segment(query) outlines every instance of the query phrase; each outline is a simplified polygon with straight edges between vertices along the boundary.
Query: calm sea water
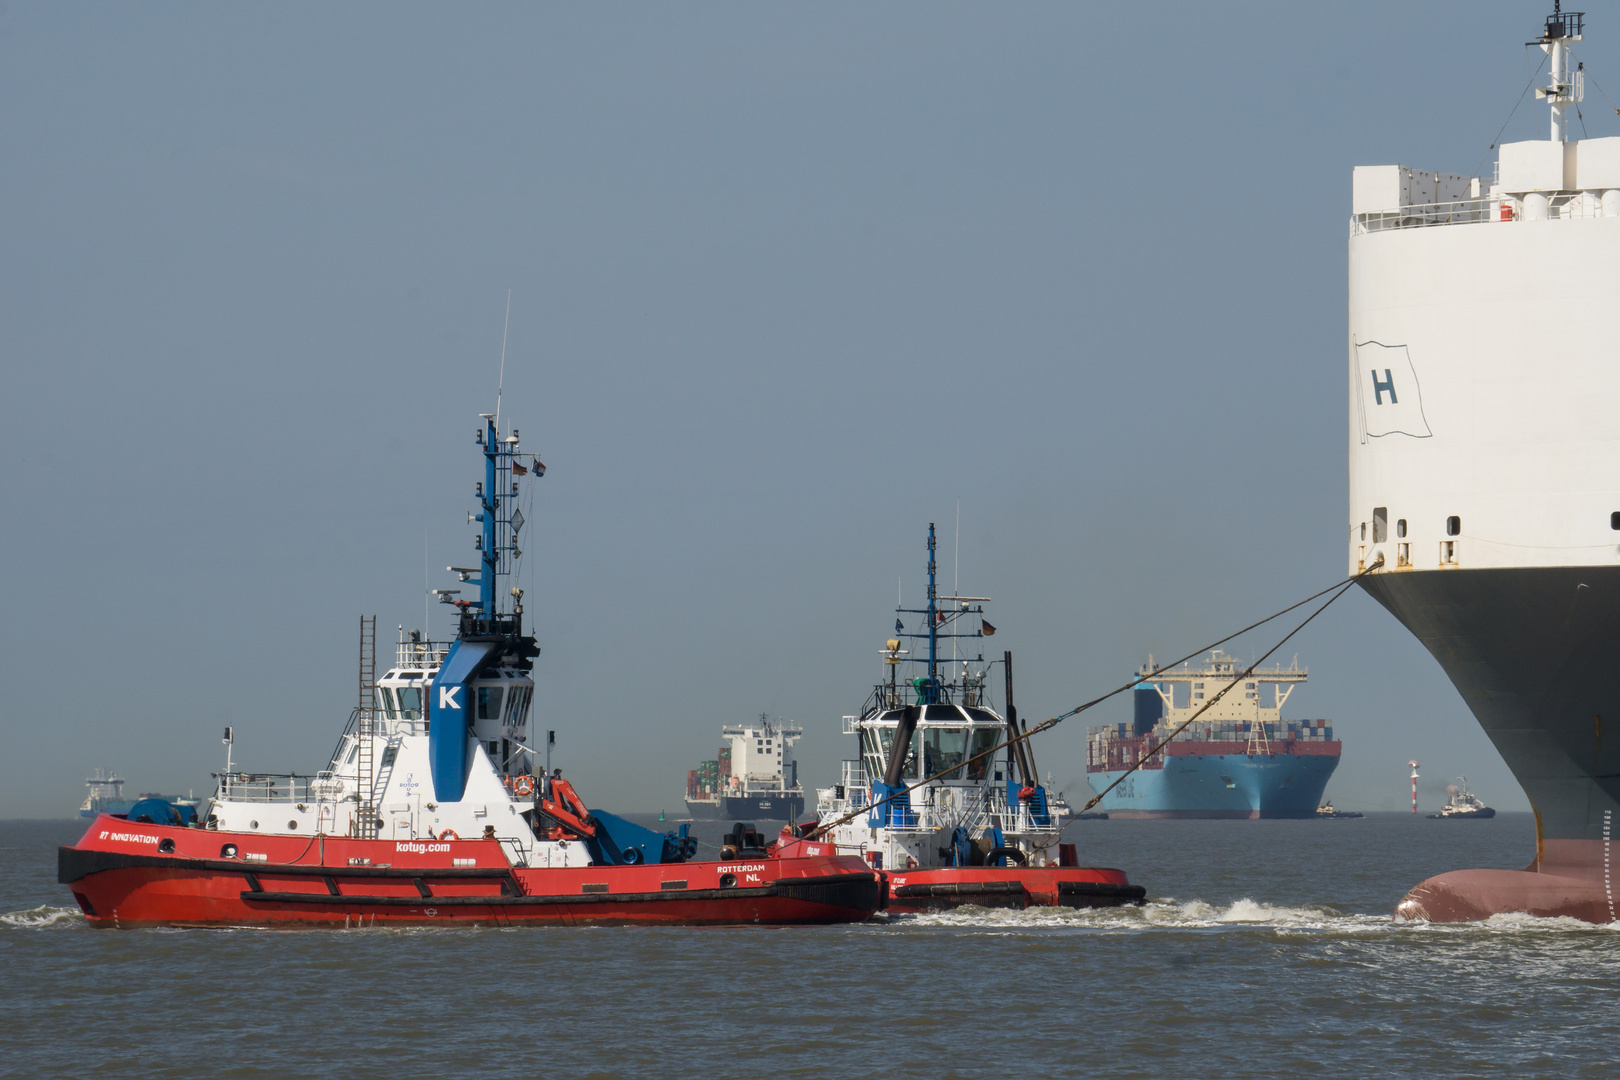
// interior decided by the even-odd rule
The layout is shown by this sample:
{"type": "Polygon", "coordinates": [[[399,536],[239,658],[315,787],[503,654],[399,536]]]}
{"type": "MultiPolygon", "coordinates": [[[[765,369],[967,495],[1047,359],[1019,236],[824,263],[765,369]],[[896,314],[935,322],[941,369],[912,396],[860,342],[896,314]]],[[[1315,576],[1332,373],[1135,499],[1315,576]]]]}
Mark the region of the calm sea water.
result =
{"type": "Polygon", "coordinates": [[[1615,1077],[1620,998],[1620,928],[1517,917],[1458,927],[1393,924],[1389,912],[1406,888],[1432,873],[1466,866],[1523,867],[1534,851],[1529,815],[1450,823],[1385,813],[1358,820],[1279,822],[1082,822],[1070,827],[1085,861],[1123,867],[1150,892],[1147,907],[1105,912],[961,912],[827,928],[90,932],[55,879],[55,847],[82,834],[82,822],[0,822],[0,1035],[0,1076],[222,1077],[982,1077],[1615,1077]]]}

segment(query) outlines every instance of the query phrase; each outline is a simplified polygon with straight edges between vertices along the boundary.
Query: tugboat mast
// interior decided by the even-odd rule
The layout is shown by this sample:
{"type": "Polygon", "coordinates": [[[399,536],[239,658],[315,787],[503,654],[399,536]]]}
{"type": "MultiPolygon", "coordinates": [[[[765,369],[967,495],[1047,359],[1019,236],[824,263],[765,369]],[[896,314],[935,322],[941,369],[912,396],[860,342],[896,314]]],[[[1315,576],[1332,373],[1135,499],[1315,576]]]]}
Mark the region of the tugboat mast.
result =
{"type": "Polygon", "coordinates": [[[938,629],[936,570],[936,543],[935,524],[931,522],[929,526],[927,545],[928,601],[928,613],[929,643],[927,684],[924,689],[922,704],[934,704],[938,702],[937,653],[938,629]]]}
{"type": "MultiPolygon", "coordinates": [[[[927,542],[927,571],[928,583],[926,607],[921,609],[894,608],[897,614],[923,615],[927,622],[926,632],[906,633],[898,618],[896,625],[896,641],[903,638],[917,640],[927,637],[927,659],[901,660],[902,650],[894,649],[889,657],[891,665],[903,662],[926,663],[927,671],[926,677],[909,680],[908,684],[916,690],[916,705],[942,704],[948,695],[949,688],[941,681],[938,671],[940,638],[982,638],[986,632],[983,627],[973,632],[941,632],[940,627],[965,615],[983,615],[982,603],[986,597],[939,596],[937,590],[937,540],[935,523],[929,523],[927,542]],[[941,608],[941,599],[953,605],[947,609],[941,608]]],[[[894,672],[891,666],[891,691],[894,672]]]]}
{"type": "MultiPolygon", "coordinates": [[[[511,563],[521,556],[517,537],[525,522],[517,505],[519,490],[516,478],[531,471],[516,462],[519,440],[517,428],[502,440],[495,414],[479,414],[485,424],[474,434],[485,458],[484,480],[474,487],[479,511],[469,512],[468,521],[481,523],[481,531],[474,541],[480,555],[478,567],[448,567],[465,584],[477,580],[478,600],[458,599],[459,590],[434,590],[441,602],[457,606],[465,617],[476,614],[485,628],[493,627],[502,613],[500,578],[511,573],[511,563]]],[[[502,630],[521,634],[521,592],[514,589],[512,613],[518,617],[502,630]]],[[[536,460],[534,464],[535,476],[543,475],[543,466],[536,460]]]]}

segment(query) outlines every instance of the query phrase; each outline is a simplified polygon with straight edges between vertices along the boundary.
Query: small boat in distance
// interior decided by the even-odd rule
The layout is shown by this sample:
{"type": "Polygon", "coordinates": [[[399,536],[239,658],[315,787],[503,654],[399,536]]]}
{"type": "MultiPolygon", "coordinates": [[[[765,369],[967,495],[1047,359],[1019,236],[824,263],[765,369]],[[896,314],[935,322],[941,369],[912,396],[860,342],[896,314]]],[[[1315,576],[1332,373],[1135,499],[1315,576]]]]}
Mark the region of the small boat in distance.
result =
{"type": "Polygon", "coordinates": [[[1315,814],[1316,818],[1360,818],[1364,816],[1361,812],[1351,811],[1342,811],[1335,809],[1330,800],[1318,807],[1315,814]]]}
{"type": "Polygon", "coordinates": [[[1438,813],[1427,815],[1431,819],[1445,819],[1464,818],[1481,819],[1494,818],[1495,811],[1469,792],[1466,786],[1466,777],[1458,777],[1458,785],[1447,785],[1448,801],[1438,813]]]}

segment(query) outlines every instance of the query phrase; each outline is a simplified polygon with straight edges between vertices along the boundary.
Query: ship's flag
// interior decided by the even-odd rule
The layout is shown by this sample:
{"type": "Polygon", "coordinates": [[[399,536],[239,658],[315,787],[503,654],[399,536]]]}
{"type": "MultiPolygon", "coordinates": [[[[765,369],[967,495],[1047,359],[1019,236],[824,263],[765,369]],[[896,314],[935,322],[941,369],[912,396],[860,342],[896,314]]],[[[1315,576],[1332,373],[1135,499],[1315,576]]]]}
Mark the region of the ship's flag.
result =
{"type": "Polygon", "coordinates": [[[511,463],[511,473],[516,476],[527,475],[528,469],[523,466],[515,460],[511,463]]]}
{"type": "Polygon", "coordinates": [[[981,620],[982,632],[983,636],[991,636],[995,634],[996,628],[986,620],[981,620]]]}
{"type": "Polygon", "coordinates": [[[1398,434],[1416,438],[1430,438],[1432,434],[1423,408],[1420,385],[1409,349],[1406,345],[1389,345],[1375,341],[1355,344],[1358,372],[1356,400],[1361,441],[1398,434]]]}
{"type": "Polygon", "coordinates": [[[903,625],[900,619],[898,617],[895,622],[895,633],[902,633],[904,629],[903,625]]]}
{"type": "Polygon", "coordinates": [[[546,469],[545,465],[536,456],[531,459],[531,469],[537,477],[544,476],[546,469]]]}

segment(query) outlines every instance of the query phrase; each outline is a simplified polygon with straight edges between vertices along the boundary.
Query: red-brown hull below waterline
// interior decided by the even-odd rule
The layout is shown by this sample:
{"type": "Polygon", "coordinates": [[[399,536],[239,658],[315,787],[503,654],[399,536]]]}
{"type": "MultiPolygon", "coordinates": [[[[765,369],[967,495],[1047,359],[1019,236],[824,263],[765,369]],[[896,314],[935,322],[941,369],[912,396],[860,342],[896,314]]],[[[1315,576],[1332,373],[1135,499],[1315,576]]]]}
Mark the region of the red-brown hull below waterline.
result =
{"type": "Polygon", "coordinates": [[[1126,874],[1118,869],[1090,867],[955,867],[887,873],[890,913],[917,913],[968,906],[1026,909],[1032,907],[1114,907],[1144,902],[1145,889],[1128,883],[1126,874]]]}
{"type": "Polygon", "coordinates": [[[816,924],[863,921],[880,909],[885,892],[880,877],[854,857],[823,856],[624,866],[536,868],[510,866],[497,840],[403,841],[242,834],[128,823],[103,816],[77,845],[59,849],[59,874],[93,927],[307,927],[455,925],[633,925],[816,924]]]}
{"type": "Polygon", "coordinates": [[[1479,869],[1453,871],[1428,879],[1410,890],[1396,906],[1395,914],[1402,919],[1438,922],[1481,921],[1500,914],[1521,913],[1539,917],[1568,917],[1596,924],[1616,922],[1615,892],[1605,841],[1571,840],[1545,840],[1542,857],[1522,871],[1479,869]]]}

